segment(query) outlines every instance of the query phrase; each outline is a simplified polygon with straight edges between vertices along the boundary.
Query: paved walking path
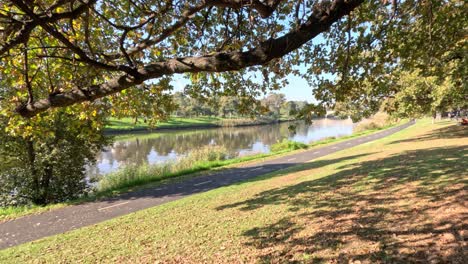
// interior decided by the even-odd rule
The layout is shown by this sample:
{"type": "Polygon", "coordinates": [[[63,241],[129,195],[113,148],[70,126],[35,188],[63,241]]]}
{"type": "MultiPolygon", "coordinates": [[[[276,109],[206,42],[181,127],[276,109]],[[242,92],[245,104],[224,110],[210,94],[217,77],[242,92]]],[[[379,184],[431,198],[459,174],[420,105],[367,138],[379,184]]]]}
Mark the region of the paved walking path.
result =
{"type": "Polygon", "coordinates": [[[275,171],[296,165],[305,163],[311,160],[339,151],[382,138],[406,128],[415,122],[409,123],[370,135],[352,139],[331,145],[252,164],[222,170],[203,176],[188,179],[184,181],[136,191],[120,195],[120,196],[99,201],[70,206],[34,215],[30,215],[6,222],[0,223],[0,249],[3,249],[49,236],[62,233],[82,227],[94,224],[113,218],[182,198],[197,193],[203,192],[249,179],[275,171]]]}

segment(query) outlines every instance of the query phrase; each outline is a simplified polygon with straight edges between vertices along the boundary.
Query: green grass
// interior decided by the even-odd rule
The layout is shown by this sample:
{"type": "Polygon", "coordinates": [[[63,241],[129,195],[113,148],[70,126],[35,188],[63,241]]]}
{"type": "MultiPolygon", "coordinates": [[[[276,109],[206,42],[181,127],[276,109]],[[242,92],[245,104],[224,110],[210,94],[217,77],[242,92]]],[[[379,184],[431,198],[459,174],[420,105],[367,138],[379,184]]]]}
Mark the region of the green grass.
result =
{"type": "MultiPolygon", "coordinates": [[[[185,128],[197,126],[214,126],[222,119],[217,117],[201,117],[187,118],[173,117],[169,119],[169,120],[157,123],[156,126],[158,128],[162,128],[166,129],[173,128],[185,128]]],[[[121,130],[150,129],[150,126],[140,119],[135,123],[135,120],[132,118],[121,118],[123,119],[110,118],[108,126],[105,128],[110,131],[115,130],[121,130]]]]}
{"type": "MultiPolygon", "coordinates": [[[[144,120],[138,119],[136,123],[134,118],[123,118],[119,119],[115,118],[110,118],[106,127],[106,131],[121,131],[148,130],[153,128],[160,129],[180,129],[198,127],[227,127],[249,125],[256,125],[269,124],[277,121],[269,118],[249,119],[251,118],[240,117],[226,118],[202,116],[200,117],[185,118],[179,117],[172,117],[167,120],[156,123],[154,127],[149,126],[144,120]]],[[[283,117],[279,119],[281,121],[292,120],[289,118],[283,117]]]]}
{"type": "MultiPolygon", "coordinates": [[[[123,177],[114,178],[112,183],[107,184],[97,192],[83,198],[62,203],[43,206],[28,205],[15,207],[0,207],[0,221],[13,219],[27,215],[39,213],[71,205],[97,200],[103,198],[117,195],[137,189],[154,187],[159,185],[194,177],[202,176],[206,171],[223,169],[241,165],[246,163],[263,161],[298,152],[303,150],[296,148],[288,148],[268,153],[247,156],[224,160],[206,161],[198,161],[190,166],[177,170],[164,173],[153,174],[151,166],[143,166],[140,168],[129,168],[129,172],[136,174],[135,178],[122,176],[125,172],[125,168],[113,174],[123,177]]],[[[308,145],[308,149],[320,147],[375,133],[381,130],[390,128],[397,125],[403,124],[407,120],[402,120],[401,122],[372,130],[362,131],[351,135],[338,138],[329,138],[314,142],[308,145]]]]}
{"type": "Polygon", "coordinates": [[[0,251],[0,263],[52,263],[56,262],[115,263],[198,263],[203,262],[230,263],[245,262],[249,263],[332,262],[393,263],[435,262],[464,263],[463,237],[458,236],[465,228],[463,216],[468,212],[462,201],[466,194],[467,172],[466,158],[468,154],[468,130],[450,123],[431,124],[426,119],[416,125],[388,137],[329,155],[302,165],[259,177],[249,181],[209,191],[81,229],[0,251]]]}
{"type": "Polygon", "coordinates": [[[271,145],[270,149],[272,152],[283,151],[289,151],[301,149],[306,149],[310,146],[307,144],[306,144],[299,142],[292,141],[287,139],[283,139],[283,140],[271,145]]]}

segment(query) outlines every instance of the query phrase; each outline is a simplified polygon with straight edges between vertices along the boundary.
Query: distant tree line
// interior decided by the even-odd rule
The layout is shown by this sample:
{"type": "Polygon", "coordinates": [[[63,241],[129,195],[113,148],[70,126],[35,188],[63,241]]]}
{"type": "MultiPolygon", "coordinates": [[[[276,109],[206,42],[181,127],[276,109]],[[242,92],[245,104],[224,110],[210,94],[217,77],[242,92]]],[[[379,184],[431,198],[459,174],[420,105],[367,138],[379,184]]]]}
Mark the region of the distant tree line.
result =
{"type": "Polygon", "coordinates": [[[307,101],[287,101],[285,95],[281,93],[270,93],[258,102],[260,104],[255,107],[256,111],[251,109],[246,110],[242,109],[241,97],[235,96],[222,96],[208,100],[195,97],[191,97],[181,92],[177,92],[172,95],[173,102],[176,106],[172,114],[178,117],[187,117],[208,116],[226,118],[246,117],[253,114],[256,116],[267,116],[276,119],[283,117],[286,118],[292,118],[296,116],[298,112],[307,105],[307,101]]]}

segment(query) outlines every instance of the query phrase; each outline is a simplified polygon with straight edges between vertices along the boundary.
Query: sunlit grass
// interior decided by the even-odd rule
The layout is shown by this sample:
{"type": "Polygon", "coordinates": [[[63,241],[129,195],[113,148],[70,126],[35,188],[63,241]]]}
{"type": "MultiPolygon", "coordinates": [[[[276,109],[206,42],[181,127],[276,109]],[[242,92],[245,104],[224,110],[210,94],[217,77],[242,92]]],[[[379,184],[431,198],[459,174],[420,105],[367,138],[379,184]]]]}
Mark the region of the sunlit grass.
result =
{"type": "Polygon", "coordinates": [[[19,217],[30,214],[38,213],[63,207],[69,205],[66,203],[60,203],[56,204],[52,204],[47,206],[29,205],[13,206],[4,207],[0,207],[0,222],[3,220],[13,219],[19,217]]]}
{"type": "MultiPolygon", "coordinates": [[[[171,117],[167,120],[158,122],[151,127],[144,119],[124,118],[119,119],[115,118],[110,118],[106,127],[106,131],[128,131],[135,130],[158,129],[172,129],[198,127],[228,127],[252,125],[256,125],[269,124],[278,121],[271,118],[263,117],[265,118],[255,118],[255,119],[243,117],[234,117],[228,118],[204,116],[187,118],[179,117],[171,117]]],[[[291,120],[293,119],[289,117],[281,117],[280,121],[291,120]]]]}
{"type": "MultiPolygon", "coordinates": [[[[214,117],[196,117],[190,118],[172,117],[166,121],[158,122],[155,127],[162,128],[169,128],[186,127],[206,125],[216,125],[222,118],[214,117]]],[[[143,129],[147,129],[151,128],[148,123],[141,119],[136,120],[132,118],[123,118],[119,119],[113,118],[109,118],[109,124],[105,127],[109,130],[124,130],[143,129]]]]}

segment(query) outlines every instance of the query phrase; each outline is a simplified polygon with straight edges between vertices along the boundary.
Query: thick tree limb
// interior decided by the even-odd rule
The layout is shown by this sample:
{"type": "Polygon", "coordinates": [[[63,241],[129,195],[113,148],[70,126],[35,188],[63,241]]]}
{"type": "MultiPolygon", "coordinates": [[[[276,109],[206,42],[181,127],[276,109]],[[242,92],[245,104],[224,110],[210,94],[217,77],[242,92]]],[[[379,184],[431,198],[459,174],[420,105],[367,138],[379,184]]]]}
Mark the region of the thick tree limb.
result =
{"type": "Polygon", "coordinates": [[[24,117],[31,117],[47,110],[52,107],[62,107],[86,101],[90,101],[114,94],[135,85],[141,84],[143,81],[177,73],[216,72],[232,71],[256,65],[262,65],[276,58],[279,58],[295,50],[324,31],[328,30],[330,26],[344,16],[347,15],[365,1],[363,0],[336,0],[329,5],[322,5],[313,12],[306,22],[296,29],[281,37],[263,42],[253,49],[243,52],[239,51],[233,52],[222,52],[204,56],[194,57],[189,57],[170,59],[166,61],[156,62],[139,69],[137,75],[132,76],[128,74],[124,74],[99,85],[95,85],[84,89],[76,89],[69,91],[60,93],[52,94],[47,98],[28,104],[27,103],[17,108],[17,112],[24,117]]]}

